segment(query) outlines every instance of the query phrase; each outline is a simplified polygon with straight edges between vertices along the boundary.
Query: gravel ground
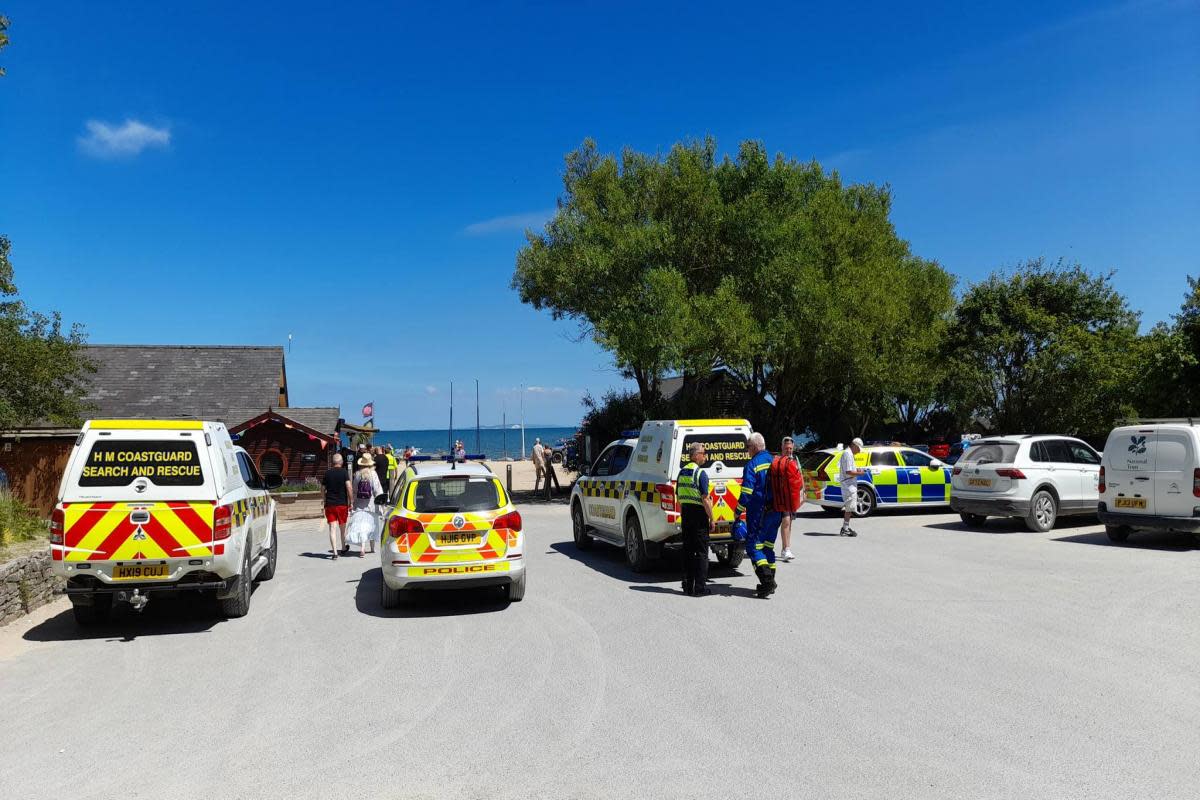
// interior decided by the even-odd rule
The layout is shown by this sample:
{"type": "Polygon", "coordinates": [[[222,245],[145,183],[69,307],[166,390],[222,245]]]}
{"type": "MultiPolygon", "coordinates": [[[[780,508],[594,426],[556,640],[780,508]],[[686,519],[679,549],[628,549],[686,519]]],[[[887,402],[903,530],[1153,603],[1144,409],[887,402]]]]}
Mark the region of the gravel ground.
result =
{"type": "Polygon", "coordinates": [[[492,591],[436,593],[392,613],[378,607],[378,562],[353,558],[328,562],[319,523],[304,520],[282,526],[279,574],[256,589],[248,618],[222,622],[193,600],[154,600],[141,617],[122,616],[106,627],[81,633],[62,600],[0,631],[0,782],[6,797],[307,797],[1052,798],[1197,798],[1200,776],[1200,551],[1183,537],[1141,537],[1129,547],[1109,547],[1098,525],[1077,521],[1043,536],[994,520],[985,531],[968,531],[947,514],[890,513],[858,523],[859,539],[837,538],[838,521],[815,513],[796,521],[796,562],[779,567],[780,592],[769,601],[752,598],[753,574],[713,567],[716,595],[691,599],[679,593],[677,559],[644,576],[629,572],[615,547],[576,552],[565,505],[525,505],[530,584],[524,602],[508,604],[492,591]]]}

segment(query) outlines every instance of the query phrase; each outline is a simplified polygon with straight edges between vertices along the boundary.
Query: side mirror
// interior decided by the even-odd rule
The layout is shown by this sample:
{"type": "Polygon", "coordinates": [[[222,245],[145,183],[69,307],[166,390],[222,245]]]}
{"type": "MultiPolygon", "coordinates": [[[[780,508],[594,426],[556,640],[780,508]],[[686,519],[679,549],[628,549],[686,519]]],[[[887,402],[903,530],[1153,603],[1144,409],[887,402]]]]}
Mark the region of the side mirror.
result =
{"type": "Polygon", "coordinates": [[[283,479],[281,475],[269,475],[263,478],[267,489],[276,489],[283,485],[283,479]]]}
{"type": "Polygon", "coordinates": [[[939,459],[933,459],[928,467],[931,469],[936,469],[943,468],[947,465],[939,459]]]}
{"type": "Polygon", "coordinates": [[[588,476],[590,469],[590,465],[586,464],[581,464],[577,473],[581,476],[588,476]]]}

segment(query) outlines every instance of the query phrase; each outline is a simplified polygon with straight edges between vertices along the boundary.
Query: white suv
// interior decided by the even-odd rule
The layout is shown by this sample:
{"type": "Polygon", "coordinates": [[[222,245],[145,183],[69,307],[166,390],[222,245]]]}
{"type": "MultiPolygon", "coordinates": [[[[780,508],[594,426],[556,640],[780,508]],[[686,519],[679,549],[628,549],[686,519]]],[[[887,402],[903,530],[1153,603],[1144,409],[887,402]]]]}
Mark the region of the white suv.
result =
{"type": "Polygon", "coordinates": [[[971,444],[952,470],[951,509],[959,513],[964,523],[973,527],[982,526],[988,516],[1022,517],[1030,531],[1041,532],[1052,530],[1059,516],[1077,514],[1096,514],[1101,456],[1086,443],[1073,437],[1054,435],[1022,435],[981,439],[971,444]]]}
{"type": "Polygon", "coordinates": [[[1200,421],[1187,420],[1120,427],[1111,432],[1105,450],[1100,480],[1099,516],[1112,542],[1123,543],[1132,532],[1140,530],[1178,531],[1200,536],[1200,421]]]}

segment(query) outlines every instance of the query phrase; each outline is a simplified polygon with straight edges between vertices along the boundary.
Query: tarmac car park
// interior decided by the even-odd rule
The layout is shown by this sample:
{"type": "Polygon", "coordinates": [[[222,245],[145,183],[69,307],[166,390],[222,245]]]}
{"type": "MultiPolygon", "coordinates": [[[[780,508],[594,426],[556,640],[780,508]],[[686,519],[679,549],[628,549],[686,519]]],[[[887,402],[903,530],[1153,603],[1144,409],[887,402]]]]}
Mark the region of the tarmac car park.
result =
{"type": "Polygon", "coordinates": [[[94,420],[85,423],[68,460],[51,520],[50,542],[53,573],[64,579],[77,623],[86,625],[107,620],[115,602],[127,602],[139,612],[154,594],[195,590],[215,596],[225,617],[241,617],[249,611],[252,580],[270,580],[275,574],[278,552],[275,505],[267,490],[271,484],[262,478],[243,448],[236,447],[223,423],[192,420],[94,420]]]}
{"type": "Polygon", "coordinates": [[[717,531],[710,536],[710,545],[721,565],[738,566],[745,555],[744,547],[732,537],[731,529],[741,487],[742,468],[748,462],[747,439],[752,431],[749,422],[743,419],[647,420],[639,432],[629,432],[623,439],[610,443],[583,473],[572,488],[570,504],[575,546],[586,550],[596,538],[623,548],[631,569],[645,571],[664,548],[681,542],[680,509],[676,495],[676,480],[680,470],[688,461],[688,447],[697,442],[705,444],[709,460],[704,469],[708,475],[717,531]]]}
{"type": "Polygon", "coordinates": [[[517,602],[524,597],[526,581],[522,519],[498,478],[485,465],[472,462],[414,461],[403,473],[395,495],[397,501],[384,528],[380,550],[382,575],[381,603],[386,609],[399,606],[406,591],[449,589],[490,586],[503,587],[509,599],[517,602]]]}
{"type": "MultiPolygon", "coordinates": [[[[938,459],[913,447],[894,445],[867,445],[855,457],[855,465],[867,471],[857,479],[855,516],[868,517],[880,507],[914,507],[937,508],[946,506],[950,501],[951,468],[938,459]]],[[[816,450],[802,457],[801,463],[806,501],[816,503],[830,513],[842,513],[843,497],[837,469],[842,448],[816,450]]]]}

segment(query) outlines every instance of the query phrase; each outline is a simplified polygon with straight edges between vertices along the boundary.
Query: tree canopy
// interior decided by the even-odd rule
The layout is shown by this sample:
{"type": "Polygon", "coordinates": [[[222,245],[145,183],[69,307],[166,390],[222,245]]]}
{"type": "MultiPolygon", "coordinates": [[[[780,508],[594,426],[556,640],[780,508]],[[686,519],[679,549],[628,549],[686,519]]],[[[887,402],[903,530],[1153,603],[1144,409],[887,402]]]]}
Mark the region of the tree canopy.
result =
{"type": "Polygon", "coordinates": [[[780,156],[771,159],[760,142],[743,142],[736,157],[717,158],[713,139],[677,144],[663,157],[626,150],[618,157],[602,155],[590,139],[568,156],[558,211],[542,232],[527,232],[527,245],[518,253],[513,285],[525,303],[579,323],[581,331],[612,353],[617,366],[637,383],[643,408],[660,407],[659,384],[665,373],[682,373],[685,384],[719,365],[727,367],[746,388],[747,414],[759,428],[772,434],[806,428],[830,434],[856,433],[891,413],[899,399],[927,400],[936,384],[918,366],[936,354],[941,329],[953,304],[953,278],[936,263],[914,256],[890,222],[891,196],[887,187],[843,183],[837,173],[780,156]]]}

